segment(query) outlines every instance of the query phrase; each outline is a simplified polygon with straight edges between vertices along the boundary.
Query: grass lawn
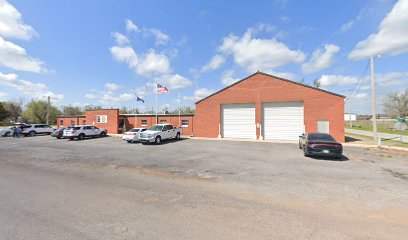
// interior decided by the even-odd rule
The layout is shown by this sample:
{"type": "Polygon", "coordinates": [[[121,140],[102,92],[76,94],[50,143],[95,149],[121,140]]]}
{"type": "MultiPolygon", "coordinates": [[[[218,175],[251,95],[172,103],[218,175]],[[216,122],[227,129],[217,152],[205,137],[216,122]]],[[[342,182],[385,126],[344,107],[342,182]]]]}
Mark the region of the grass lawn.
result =
{"type": "MultiPolygon", "coordinates": [[[[363,144],[376,145],[376,142],[375,144],[372,137],[371,137],[355,134],[350,133],[346,133],[346,142],[348,143],[363,144]]],[[[399,147],[408,148],[408,143],[392,140],[383,140],[382,143],[383,146],[392,146],[399,147]]]]}
{"type": "MultiPolygon", "coordinates": [[[[408,135],[408,130],[402,131],[398,131],[394,130],[394,124],[397,122],[377,122],[377,130],[378,132],[394,134],[403,135],[408,135]]],[[[371,121],[367,121],[365,120],[363,121],[353,121],[353,127],[351,128],[348,121],[346,123],[346,128],[351,129],[369,131],[373,131],[373,129],[371,121]]]]}

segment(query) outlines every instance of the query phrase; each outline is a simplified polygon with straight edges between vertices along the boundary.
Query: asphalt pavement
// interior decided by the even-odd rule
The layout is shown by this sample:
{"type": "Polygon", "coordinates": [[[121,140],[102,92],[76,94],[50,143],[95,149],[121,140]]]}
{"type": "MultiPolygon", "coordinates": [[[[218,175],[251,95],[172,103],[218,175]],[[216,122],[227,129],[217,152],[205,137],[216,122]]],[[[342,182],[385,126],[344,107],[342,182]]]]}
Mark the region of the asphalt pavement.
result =
{"type": "Polygon", "coordinates": [[[407,152],[346,147],[344,157],[341,161],[321,158],[305,158],[296,144],[195,140],[168,141],[161,145],[129,144],[116,137],[98,138],[79,141],[59,140],[46,136],[15,139],[0,137],[0,239],[214,239],[404,239],[408,234],[408,158],[407,152]]]}

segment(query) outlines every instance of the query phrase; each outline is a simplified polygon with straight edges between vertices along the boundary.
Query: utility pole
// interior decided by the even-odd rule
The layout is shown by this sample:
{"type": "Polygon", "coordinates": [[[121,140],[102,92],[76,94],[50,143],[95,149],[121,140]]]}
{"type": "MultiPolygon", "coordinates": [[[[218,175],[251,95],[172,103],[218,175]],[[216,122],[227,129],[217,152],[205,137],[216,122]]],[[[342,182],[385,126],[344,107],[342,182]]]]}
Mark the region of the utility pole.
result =
{"type": "Polygon", "coordinates": [[[348,111],[348,115],[350,128],[351,128],[353,127],[352,122],[351,116],[350,105],[351,105],[350,102],[350,94],[348,94],[346,100],[347,98],[347,106],[348,110],[346,111],[348,111]]]}
{"type": "Polygon", "coordinates": [[[47,96],[47,101],[48,99],[47,103],[48,101],[47,108],[47,119],[46,124],[49,125],[49,119],[50,105],[50,96],[47,96]]]}
{"type": "Polygon", "coordinates": [[[376,102],[376,88],[374,70],[374,56],[371,56],[370,58],[371,74],[371,78],[372,96],[372,115],[373,133],[374,141],[378,146],[378,140],[377,125],[376,102]]]}

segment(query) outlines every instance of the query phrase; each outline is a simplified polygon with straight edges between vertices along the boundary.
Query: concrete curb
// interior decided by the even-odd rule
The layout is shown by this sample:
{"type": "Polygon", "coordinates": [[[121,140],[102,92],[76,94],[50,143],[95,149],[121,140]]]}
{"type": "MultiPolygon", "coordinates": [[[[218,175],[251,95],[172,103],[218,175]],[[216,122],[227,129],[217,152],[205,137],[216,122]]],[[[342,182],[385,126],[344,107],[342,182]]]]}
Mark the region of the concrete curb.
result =
{"type": "Polygon", "coordinates": [[[226,138],[215,138],[197,137],[185,137],[188,138],[201,140],[218,141],[229,141],[244,142],[248,142],[267,143],[283,143],[296,144],[299,142],[297,141],[292,141],[266,140],[245,139],[226,138]]]}
{"type": "Polygon", "coordinates": [[[364,148],[371,148],[384,149],[388,149],[395,150],[404,151],[408,152],[408,148],[397,147],[393,146],[384,146],[379,147],[376,145],[360,144],[344,143],[343,142],[343,146],[357,147],[364,148]]]}

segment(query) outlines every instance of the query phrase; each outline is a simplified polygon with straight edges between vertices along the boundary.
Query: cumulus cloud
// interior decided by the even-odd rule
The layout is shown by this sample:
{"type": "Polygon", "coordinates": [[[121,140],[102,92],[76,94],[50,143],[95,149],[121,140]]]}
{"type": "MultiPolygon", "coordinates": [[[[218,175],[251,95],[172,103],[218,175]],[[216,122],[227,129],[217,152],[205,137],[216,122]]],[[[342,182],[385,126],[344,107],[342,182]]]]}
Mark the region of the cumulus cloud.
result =
{"type": "Polygon", "coordinates": [[[198,89],[195,91],[193,96],[184,96],[183,99],[188,101],[195,102],[196,102],[210,95],[216,91],[212,89],[202,88],[200,89],[198,89]]]}
{"type": "Polygon", "coordinates": [[[3,100],[4,98],[5,97],[9,94],[2,92],[0,92],[0,99],[3,100]]]}
{"type": "Polygon", "coordinates": [[[238,81],[239,80],[241,80],[235,77],[234,78],[235,71],[233,70],[228,70],[224,71],[221,77],[221,82],[225,85],[230,85],[238,81]]]}
{"type": "Polygon", "coordinates": [[[296,79],[296,75],[290,72],[283,72],[271,71],[266,72],[277,77],[283,78],[285,79],[294,81],[296,79]]]}
{"type": "Polygon", "coordinates": [[[386,54],[395,55],[406,52],[408,51],[408,5],[408,1],[403,1],[401,0],[396,3],[393,8],[382,21],[379,26],[377,33],[372,34],[366,39],[358,43],[348,57],[352,59],[359,59],[368,57],[373,55],[382,54],[386,54]]]}
{"type": "Polygon", "coordinates": [[[140,30],[130,19],[126,19],[126,30],[129,32],[139,32],[140,30]]]}
{"type": "Polygon", "coordinates": [[[249,72],[253,72],[257,70],[264,71],[277,68],[290,63],[299,63],[305,61],[305,54],[299,50],[291,50],[284,44],[274,38],[270,39],[261,39],[253,37],[253,31],[250,29],[241,37],[231,34],[223,39],[223,44],[217,49],[221,52],[232,56],[235,63],[249,72]]]}
{"type": "Polygon", "coordinates": [[[93,93],[92,93],[87,93],[85,96],[85,97],[91,99],[95,99],[99,97],[95,94],[93,93]]]}
{"type": "Polygon", "coordinates": [[[327,44],[325,45],[324,46],[324,50],[322,49],[317,49],[317,50],[313,52],[312,56],[309,60],[309,61],[303,64],[302,65],[302,71],[306,74],[317,72],[323,69],[328,68],[332,63],[333,55],[340,51],[340,47],[337,46],[332,44],[327,44]]]}
{"type": "Polygon", "coordinates": [[[218,54],[216,54],[210,61],[210,62],[205,65],[201,68],[201,72],[207,72],[212,71],[217,69],[225,62],[225,58],[222,56],[218,54]]]}
{"type": "Polygon", "coordinates": [[[357,84],[359,81],[361,79],[355,76],[335,75],[322,75],[319,79],[321,86],[321,87],[340,86],[344,86],[357,84]]]}
{"type": "Polygon", "coordinates": [[[143,30],[146,34],[150,34],[154,36],[155,40],[155,44],[158,45],[165,45],[169,42],[170,38],[167,34],[163,33],[161,30],[152,28],[153,29],[147,29],[149,28],[143,30]]]}
{"type": "MultiPolygon", "coordinates": [[[[360,77],[355,76],[339,75],[322,75],[319,79],[322,87],[339,86],[347,86],[354,85],[360,82],[365,82],[369,80],[369,76],[365,76],[363,79],[360,77]]],[[[408,72],[388,72],[390,73],[377,74],[375,75],[377,85],[380,87],[399,86],[403,87],[408,86],[408,72]]],[[[360,90],[367,90],[371,88],[371,85],[364,85],[360,87],[360,90]]]]}
{"type": "Polygon", "coordinates": [[[118,89],[119,87],[120,86],[114,83],[106,83],[105,86],[105,88],[109,90],[110,91],[114,91],[118,89]]]}
{"type": "Polygon", "coordinates": [[[13,88],[14,89],[21,93],[26,95],[37,99],[41,99],[45,97],[46,96],[50,96],[52,101],[57,102],[62,102],[64,98],[64,95],[60,94],[56,94],[48,90],[46,85],[42,83],[35,83],[27,80],[21,79],[15,74],[4,74],[0,72],[0,85],[13,88]]]}
{"type": "Polygon", "coordinates": [[[118,32],[114,32],[110,35],[115,38],[116,44],[120,46],[129,45],[130,43],[130,42],[127,36],[124,35],[118,32]]]}
{"type": "Polygon", "coordinates": [[[23,71],[38,73],[46,71],[43,67],[43,63],[41,60],[30,57],[27,53],[25,49],[11,42],[7,41],[0,37],[0,65],[16,70],[23,71]]]}
{"type": "Polygon", "coordinates": [[[171,89],[180,89],[192,86],[192,81],[178,74],[173,74],[175,75],[163,75],[157,78],[156,79],[157,82],[168,86],[171,89]]]}
{"type": "Polygon", "coordinates": [[[14,38],[27,40],[32,37],[37,35],[36,31],[30,26],[24,23],[23,23],[21,14],[15,7],[10,4],[5,0],[0,0],[0,36],[14,38]]]}

